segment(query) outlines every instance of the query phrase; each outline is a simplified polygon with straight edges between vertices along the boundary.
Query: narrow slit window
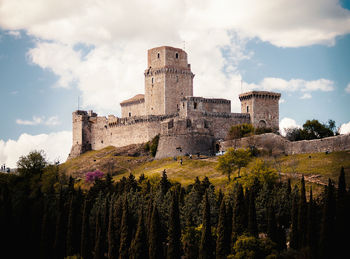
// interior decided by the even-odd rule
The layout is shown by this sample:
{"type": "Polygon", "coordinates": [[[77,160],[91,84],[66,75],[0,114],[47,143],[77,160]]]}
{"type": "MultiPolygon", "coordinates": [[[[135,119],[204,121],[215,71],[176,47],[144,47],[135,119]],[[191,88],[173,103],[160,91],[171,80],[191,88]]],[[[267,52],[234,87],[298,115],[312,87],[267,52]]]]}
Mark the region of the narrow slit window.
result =
{"type": "Polygon", "coordinates": [[[160,57],[160,53],[158,53],[157,56],[158,60],[160,57]]]}
{"type": "Polygon", "coordinates": [[[153,76],[151,80],[152,84],[154,83],[154,79],[153,76]]]}
{"type": "Polygon", "coordinates": [[[246,109],[247,109],[247,113],[249,113],[249,106],[247,106],[246,109]]]}
{"type": "Polygon", "coordinates": [[[194,109],[197,109],[197,103],[195,101],[194,105],[194,109]]]}
{"type": "Polygon", "coordinates": [[[178,59],[179,55],[177,52],[175,55],[176,59],[178,59]]]}
{"type": "Polygon", "coordinates": [[[131,117],[131,112],[129,112],[129,117],[131,117]]]}

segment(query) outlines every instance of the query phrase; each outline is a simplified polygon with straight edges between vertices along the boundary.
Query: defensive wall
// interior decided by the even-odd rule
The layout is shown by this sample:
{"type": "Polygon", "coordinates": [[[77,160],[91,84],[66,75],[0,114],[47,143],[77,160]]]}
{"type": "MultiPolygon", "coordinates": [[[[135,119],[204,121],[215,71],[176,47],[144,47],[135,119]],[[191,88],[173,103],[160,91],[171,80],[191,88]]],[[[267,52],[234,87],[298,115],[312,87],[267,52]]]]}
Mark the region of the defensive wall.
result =
{"type": "Polygon", "coordinates": [[[350,150],[350,134],[341,135],[320,139],[309,140],[295,141],[290,141],[283,137],[279,135],[272,133],[268,133],[264,134],[258,135],[243,138],[239,139],[231,140],[224,141],[220,143],[220,150],[225,151],[229,148],[247,148],[251,146],[254,146],[259,149],[264,149],[270,152],[274,155],[284,154],[288,155],[295,154],[310,153],[343,151],[350,150]]]}

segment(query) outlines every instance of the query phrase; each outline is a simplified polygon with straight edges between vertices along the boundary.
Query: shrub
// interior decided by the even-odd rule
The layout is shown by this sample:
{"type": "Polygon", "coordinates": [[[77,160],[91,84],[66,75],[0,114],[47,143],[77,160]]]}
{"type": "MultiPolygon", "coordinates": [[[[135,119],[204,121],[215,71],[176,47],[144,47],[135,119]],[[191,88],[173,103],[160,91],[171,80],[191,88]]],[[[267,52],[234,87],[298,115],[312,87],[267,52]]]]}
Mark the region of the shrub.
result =
{"type": "Polygon", "coordinates": [[[159,135],[156,135],[152,140],[150,143],[150,151],[152,156],[154,157],[156,154],[158,146],[159,140],[159,135]]]}
{"type": "Polygon", "coordinates": [[[98,179],[102,178],[104,175],[104,173],[99,170],[96,170],[92,172],[87,172],[85,175],[85,181],[89,183],[94,182],[98,179]]]}
{"type": "Polygon", "coordinates": [[[229,131],[227,138],[230,139],[236,139],[252,135],[254,134],[254,127],[250,124],[249,124],[243,123],[245,124],[240,124],[232,126],[229,131]]]}

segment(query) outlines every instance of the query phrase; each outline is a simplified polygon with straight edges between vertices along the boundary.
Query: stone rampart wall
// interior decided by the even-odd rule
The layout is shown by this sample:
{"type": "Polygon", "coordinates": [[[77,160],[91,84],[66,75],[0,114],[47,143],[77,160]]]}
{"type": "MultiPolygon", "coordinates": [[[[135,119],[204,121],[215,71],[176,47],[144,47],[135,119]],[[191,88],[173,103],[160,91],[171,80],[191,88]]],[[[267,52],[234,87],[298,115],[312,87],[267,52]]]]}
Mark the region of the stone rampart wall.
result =
{"type": "Polygon", "coordinates": [[[330,152],[350,150],[350,134],[341,135],[337,136],[320,139],[298,141],[292,142],[281,136],[273,133],[269,133],[265,134],[259,135],[233,140],[224,141],[220,143],[220,150],[224,151],[231,147],[238,148],[247,148],[250,146],[254,146],[260,149],[264,149],[269,151],[273,154],[288,154],[286,155],[295,154],[307,153],[330,152]]]}

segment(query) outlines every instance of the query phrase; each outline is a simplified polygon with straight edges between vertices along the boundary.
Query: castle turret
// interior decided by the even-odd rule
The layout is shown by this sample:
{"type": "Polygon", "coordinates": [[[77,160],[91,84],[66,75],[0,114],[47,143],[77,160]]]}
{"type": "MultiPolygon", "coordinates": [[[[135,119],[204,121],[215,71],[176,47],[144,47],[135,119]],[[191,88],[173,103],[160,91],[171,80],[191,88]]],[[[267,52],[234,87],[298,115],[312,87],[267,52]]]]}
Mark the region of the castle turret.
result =
{"type": "Polygon", "coordinates": [[[76,157],[85,152],[91,150],[91,125],[89,121],[90,117],[96,117],[97,115],[98,114],[91,112],[93,111],[84,111],[78,110],[72,113],[72,120],[73,130],[72,134],[73,139],[72,148],[70,153],[68,159],[76,157]]]}
{"type": "Polygon", "coordinates": [[[193,79],[194,75],[191,71],[191,67],[187,60],[187,53],[181,49],[165,46],[159,47],[148,50],[148,67],[145,71],[145,111],[146,115],[165,115],[177,113],[179,110],[181,99],[186,96],[193,96],[193,79]]]}
{"type": "Polygon", "coordinates": [[[278,130],[279,126],[279,101],[281,94],[279,93],[263,91],[250,91],[252,92],[243,93],[238,96],[241,102],[241,113],[249,113],[252,125],[257,128],[269,128],[273,129],[278,130]]]}

